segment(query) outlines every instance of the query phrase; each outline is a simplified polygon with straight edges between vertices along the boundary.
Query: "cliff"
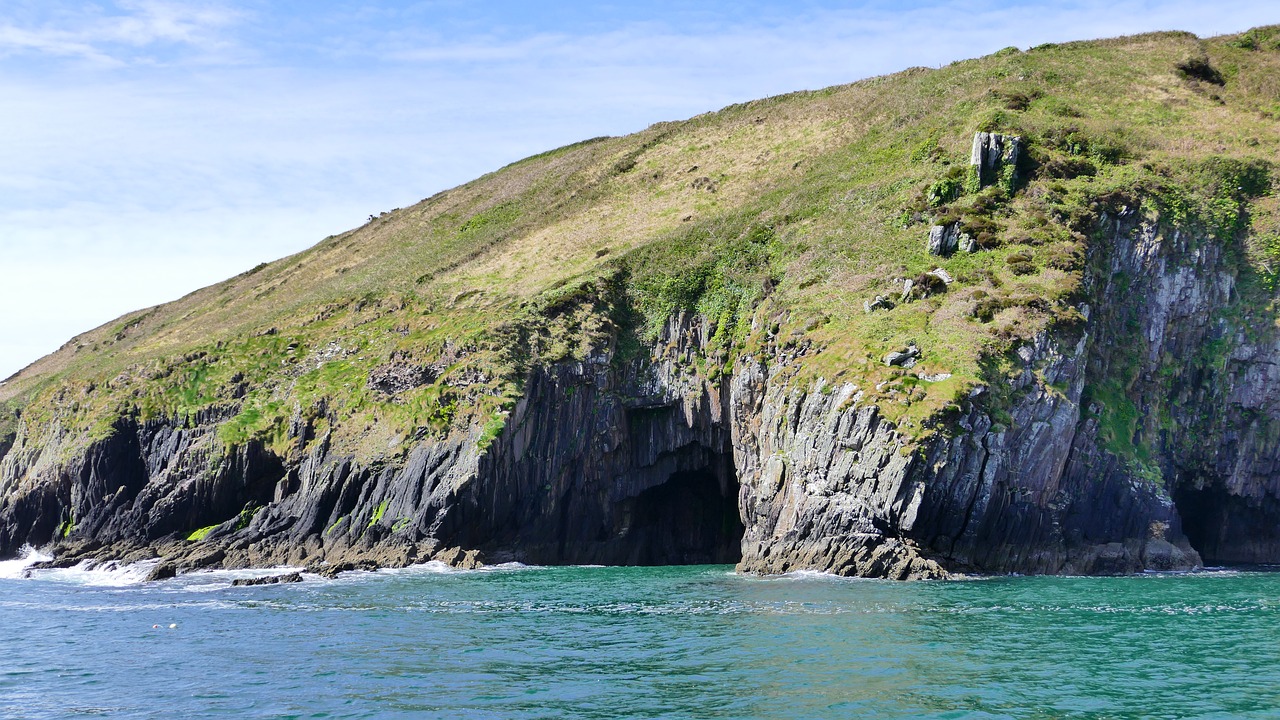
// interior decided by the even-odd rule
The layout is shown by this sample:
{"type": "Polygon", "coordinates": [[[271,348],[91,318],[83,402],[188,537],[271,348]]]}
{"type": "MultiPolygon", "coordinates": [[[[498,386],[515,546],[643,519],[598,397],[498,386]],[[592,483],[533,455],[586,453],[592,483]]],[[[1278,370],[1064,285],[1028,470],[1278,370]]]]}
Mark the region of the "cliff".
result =
{"type": "Polygon", "coordinates": [[[1277,32],[1266,28],[1208,42],[1177,33],[1035,49],[742,106],[621,139],[601,139],[534,158],[225,283],[88,333],[0,386],[0,556],[53,542],[58,562],[164,557],[163,573],[213,566],[306,565],[320,572],[427,561],[628,564],[731,563],[754,574],[809,569],[869,577],[936,578],[959,572],[1102,573],[1280,561],[1280,322],[1276,303],[1280,221],[1271,179],[1280,138],[1266,103],[1280,100],[1277,32]],[[1087,60],[1097,89],[1066,81],[1087,60]],[[936,98],[928,108],[901,104],[903,93],[936,98]],[[1109,83],[1143,99],[1116,103],[1109,83]],[[1229,72],[1209,77],[1189,57],[1229,72]]]}

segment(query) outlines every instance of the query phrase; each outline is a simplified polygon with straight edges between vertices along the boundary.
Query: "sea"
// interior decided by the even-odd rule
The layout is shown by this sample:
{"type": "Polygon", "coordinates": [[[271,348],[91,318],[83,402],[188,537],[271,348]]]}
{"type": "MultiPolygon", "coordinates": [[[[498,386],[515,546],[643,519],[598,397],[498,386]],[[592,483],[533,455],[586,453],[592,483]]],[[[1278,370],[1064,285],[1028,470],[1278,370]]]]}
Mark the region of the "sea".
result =
{"type": "Polygon", "coordinates": [[[636,567],[536,567],[508,565],[463,572],[435,564],[268,586],[234,587],[231,580],[289,569],[199,572],[160,583],[143,583],[148,565],[39,571],[24,579],[25,567],[42,556],[32,551],[24,559],[0,563],[0,718],[603,718],[1280,718],[1280,573],[1244,569],[1115,577],[991,577],[952,581],[898,582],[840,578],[808,573],[765,578],[738,575],[728,566],[636,567]]]}

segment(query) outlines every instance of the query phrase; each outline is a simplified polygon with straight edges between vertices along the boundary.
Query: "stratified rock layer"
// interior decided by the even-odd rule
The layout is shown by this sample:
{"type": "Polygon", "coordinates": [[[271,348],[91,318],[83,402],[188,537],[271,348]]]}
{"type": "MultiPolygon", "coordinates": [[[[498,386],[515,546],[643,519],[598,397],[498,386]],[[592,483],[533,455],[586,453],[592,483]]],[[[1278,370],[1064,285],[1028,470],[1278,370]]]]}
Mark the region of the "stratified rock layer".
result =
{"type": "MultiPolygon", "coordinates": [[[[479,430],[417,443],[402,462],[366,466],[330,451],[330,442],[300,417],[290,430],[297,448],[284,458],[253,442],[223,452],[214,431],[233,409],[212,410],[181,420],[118,423],[112,436],[67,459],[55,443],[34,447],[21,432],[0,461],[0,555],[58,540],[59,559],[164,557],[167,570],[296,564],[324,573],[434,559],[469,568],[483,562],[646,564],[737,562],[745,572],[774,573],[804,569],[889,578],[939,578],[955,572],[1105,573],[1191,568],[1203,562],[1276,562],[1280,555],[1280,343],[1270,320],[1247,334],[1222,316],[1237,305],[1236,277],[1220,248],[1179,231],[1165,232],[1127,212],[1104,220],[1103,238],[1093,246],[1082,320],[1018,349],[1024,366],[1004,394],[977,387],[923,446],[912,446],[852,384],[798,384],[794,371],[816,348],[759,330],[768,352],[738,360],[731,375],[712,381],[698,372],[695,358],[706,345],[704,322],[693,316],[672,317],[646,357],[622,364],[605,348],[586,362],[535,368],[499,436],[481,450],[479,430]],[[1124,402],[1132,405],[1127,424],[1113,421],[1124,402]],[[192,528],[204,528],[202,540],[186,539],[192,528]]],[[[384,381],[393,391],[405,373],[387,372],[384,381]]]]}

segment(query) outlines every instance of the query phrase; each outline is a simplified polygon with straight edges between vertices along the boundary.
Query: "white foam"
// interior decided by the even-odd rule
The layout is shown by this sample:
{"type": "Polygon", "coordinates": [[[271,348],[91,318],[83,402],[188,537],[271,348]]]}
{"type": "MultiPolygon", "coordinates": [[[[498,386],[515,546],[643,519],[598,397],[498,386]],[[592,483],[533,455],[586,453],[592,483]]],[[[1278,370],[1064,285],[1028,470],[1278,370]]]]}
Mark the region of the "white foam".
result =
{"type": "Polygon", "coordinates": [[[0,561],[0,579],[20,579],[24,577],[27,570],[30,566],[38,562],[44,562],[52,560],[53,556],[34,548],[30,545],[24,545],[21,549],[18,559],[0,561]]]}
{"type": "Polygon", "coordinates": [[[433,560],[425,563],[412,565],[402,568],[385,568],[375,571],[379,574],[401,575],[478,573],[529,570],[541,569],[543,567],[527,565],[517,562],[511,562],[492,565],[486,565],[472,569],[463,569],[454,567],[442,562],[433,560]]]}
{"type": "MultiPolygon", "coordinates": [[[[231,587],[234,580],[289,574],[302,571],[303,568],[292,566],[275,566],[264,568],[225,569],[204,569],[181,575],[174,581],[167,581],[166,586],[190,592],[201,592],[231,587]]],[[[309,574],[305,577],[312,578],[316,577],[309,574]]]]}
{"type": "Polygon", "coordinates": [[[160,560],[150,560],[127,564],[122,564],[115,561],[102,562],[86,560],[70,568],[34,571],[33,577],[43,580],[49,580],[96,587],[122,587],[143,583],[160,560]]]}

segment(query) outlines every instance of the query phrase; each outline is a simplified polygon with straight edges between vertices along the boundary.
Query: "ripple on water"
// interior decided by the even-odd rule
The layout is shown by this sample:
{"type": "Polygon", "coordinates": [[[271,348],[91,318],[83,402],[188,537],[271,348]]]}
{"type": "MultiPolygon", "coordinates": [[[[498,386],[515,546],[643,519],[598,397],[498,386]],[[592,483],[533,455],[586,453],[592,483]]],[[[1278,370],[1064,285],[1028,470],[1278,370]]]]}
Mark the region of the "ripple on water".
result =
{"type": "Polygon", "coordinates": [[[0,715],[17,706],[22,717],[283,717],[754,717],[787,718],[1211,716],[1263,718],[1278,698],[1272,670],[1280,663],[1280,575],[1251,572],[1127,578],[993,578],[966,582],[896,583],[803,575],[764,579],[736,576],[726,568],[548,568],[517,566],[463,572],[429,565],[285,585],[230,587],[231,579],[292,569],[202,572],[160,584],[124,582],[138,567],[37,573],[37,580],[0,579],[0,715]]]}

